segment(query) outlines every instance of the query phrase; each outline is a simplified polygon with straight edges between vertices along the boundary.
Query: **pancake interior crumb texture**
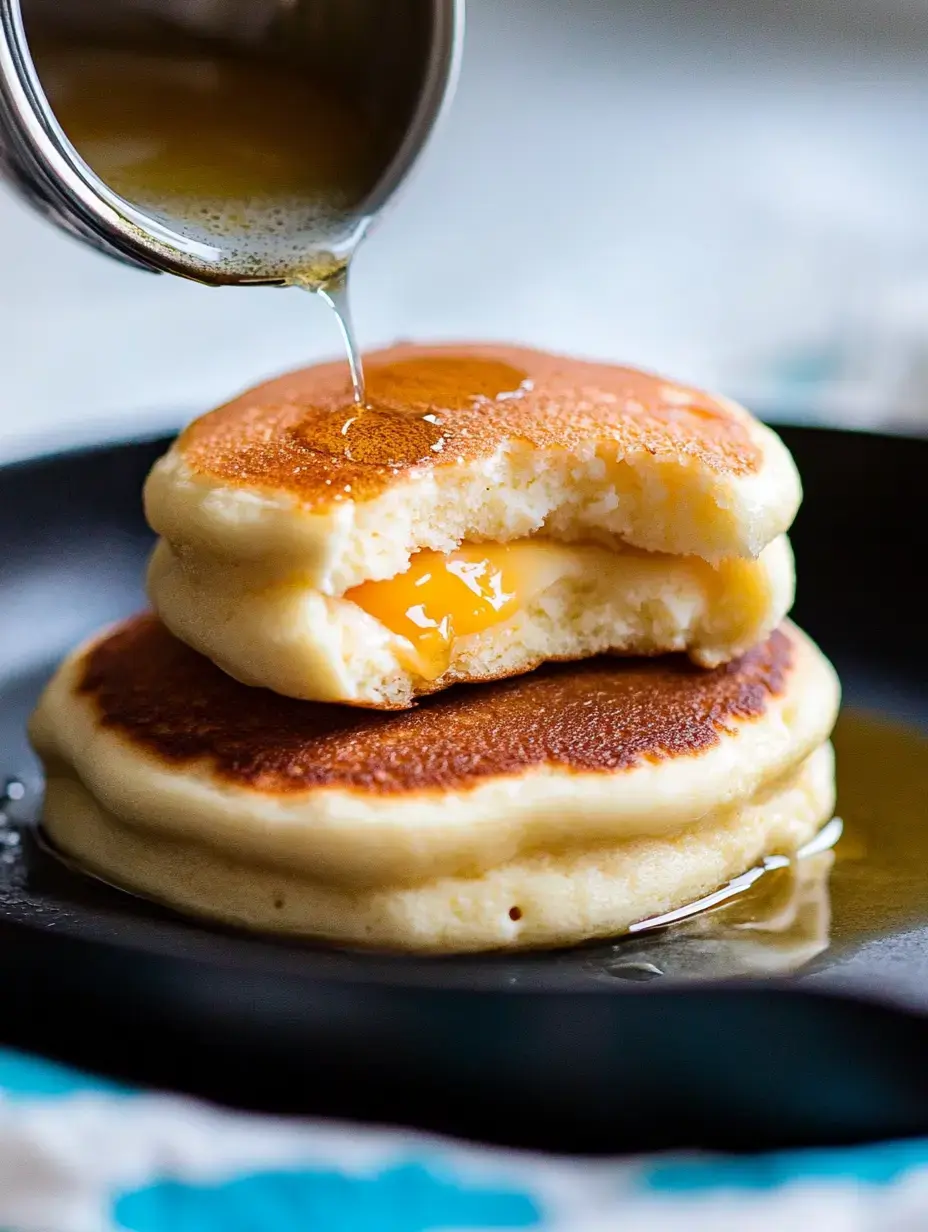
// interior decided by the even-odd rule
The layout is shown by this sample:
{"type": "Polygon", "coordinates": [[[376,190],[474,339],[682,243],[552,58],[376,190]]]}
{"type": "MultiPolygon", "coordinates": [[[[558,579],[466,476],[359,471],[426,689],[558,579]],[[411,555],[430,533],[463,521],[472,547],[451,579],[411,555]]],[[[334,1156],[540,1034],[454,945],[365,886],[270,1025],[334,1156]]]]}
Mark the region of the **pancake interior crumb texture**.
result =
{"type": "Polygon", "coordinates": [[[538,533],[559,541],[622,541],[646,550],[718,560],[731,556],[753,557],[788,528],[798,507],[801,489],[793,462],[778,437],[735,404],[633,369],[571,360],[527,349],[488,346],[398,347],[366,357],[372,411],[352,406],[343,361],[317,366],[273,380],[194,422],[153,470],[145,492],[150,525],[173,544],[214,552],[220,559],[263,560],[269,567],[298,564],[313,587],[333,596],[367,580],[394,577],[419,549],[447,552],[466,541],[506,543],[538,533]]]}
{"type": "Polygon", "coordinates": [[[571,360],[523,348],[488,346],[399,347],[367,357],[371,406],[353,406],[343,363],[320,365],[265,384],[194,422],[152,470],[145,492],[147,518],[162,539],[148,572],[151,602],[174,633],[242,681],[305,699],[392,708],[462,680],[491,680],[530,670],[540,662],[611,653],[653,654],[683,651],[707,667],[736,657],[769,634],[787,615],[793,600],[793,563],[785,537],[801,492],[793,461],[775,434],[731,402],[634,369],[571,360]],[[405,599],[426,573],[428,590],[405,599]]]}

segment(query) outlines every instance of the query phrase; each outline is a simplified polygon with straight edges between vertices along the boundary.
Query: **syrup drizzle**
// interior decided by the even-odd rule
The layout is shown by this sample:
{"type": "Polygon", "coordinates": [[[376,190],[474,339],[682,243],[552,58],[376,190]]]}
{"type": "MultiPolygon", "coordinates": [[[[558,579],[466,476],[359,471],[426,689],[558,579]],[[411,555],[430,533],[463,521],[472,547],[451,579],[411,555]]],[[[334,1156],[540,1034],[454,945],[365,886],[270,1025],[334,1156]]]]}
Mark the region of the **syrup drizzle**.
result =
{"type": "Polygon", "coordinates": [[[366,408],[365,383],[362,358],[358,346],[351,313],[348,286],[348,267],[345,266],[319,287],[317,293],[331,307],[335,314],[346,350],[353,391],[354,402],[357,407],[366,408]]]}

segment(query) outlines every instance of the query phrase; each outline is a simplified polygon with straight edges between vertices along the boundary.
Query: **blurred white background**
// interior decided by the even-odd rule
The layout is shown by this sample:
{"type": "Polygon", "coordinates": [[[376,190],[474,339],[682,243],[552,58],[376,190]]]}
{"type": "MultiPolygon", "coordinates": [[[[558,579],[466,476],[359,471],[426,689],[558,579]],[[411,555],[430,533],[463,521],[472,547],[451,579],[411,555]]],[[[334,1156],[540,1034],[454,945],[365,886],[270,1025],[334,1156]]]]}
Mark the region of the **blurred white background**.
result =
{"type": "MultiPolygon", "coordinates": [[[[401,338],[493,337],[643,364],[736,394],[773,417],[832,417],[864,424],[912,421],[928,410],[928,0],[569,0],[471,0],[463,76],[452,115],[409,188],[360,254],[354,276],[355,317],[365,347],[401,338]]],[[[0,191],[0,458],[105,436],[130,436],[175,423],[268,373],[338,351],[337,329],[323,305],[296,291],[213,289],[125,270],[52,231],[0,191]]]]}

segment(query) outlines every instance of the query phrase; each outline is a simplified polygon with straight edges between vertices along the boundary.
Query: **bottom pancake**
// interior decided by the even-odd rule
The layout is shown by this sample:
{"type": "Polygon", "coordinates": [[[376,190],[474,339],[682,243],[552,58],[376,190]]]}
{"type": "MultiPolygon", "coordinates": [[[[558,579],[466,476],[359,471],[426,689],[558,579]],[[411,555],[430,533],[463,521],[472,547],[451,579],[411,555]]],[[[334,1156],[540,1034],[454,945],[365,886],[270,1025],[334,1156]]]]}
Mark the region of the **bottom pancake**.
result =
{"type": "Polygon", "coordinates": [[[30,725],[31,736],[47,772],[45,825],[58,848],[107,879],[186,910],[254,928],[431,952],[563,944],[619,932],[636,919],[666,911],[713,889],[767,853],[795,850],[826,820],[832,806],[833,776],[829,741],[840,694],[834,671],[811,641],[789,623],[738,660],[709,672],[676,655],[653,660],[601,659],[551,667],[509,681],[450,689],[410,710],[384,713],[295,700],[239,684],[174,637],[155,618],[145,615],[115,627],[69,657],[50,681],[30,725]]]}
{"type": "Polygon", "coordinates": [[[824,744],[787,781],[765,791],[745,807],[662,838],[644,838],[579,850],[524,855],[478,876],[442,877],[424,884],[351,891],[285,871],[237,862],[213,848],[127,825],[103,808],[73,774],[48,778],[45,818],[48,835],[59,849],[102,878],[184,912],[255,930],[321,938],[336,942],[426,953],[458,953],[502,949],[556,947],[622,934],[633,922],[682,906],[714,890],[770,854],[795,852],[831,817],[834,803],[834,762],[831,744],[824,744]]]}

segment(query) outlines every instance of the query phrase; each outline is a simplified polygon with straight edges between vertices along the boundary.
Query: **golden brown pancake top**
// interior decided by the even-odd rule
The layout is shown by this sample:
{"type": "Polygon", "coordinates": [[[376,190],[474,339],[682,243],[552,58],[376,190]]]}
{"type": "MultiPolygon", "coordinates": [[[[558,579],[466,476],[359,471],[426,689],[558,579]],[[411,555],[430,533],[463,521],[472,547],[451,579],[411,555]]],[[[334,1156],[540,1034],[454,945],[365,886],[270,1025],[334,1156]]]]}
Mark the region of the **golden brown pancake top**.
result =
{"type": "Polygon", "coordinates": [[[613,443],[621,454],[644,450],[660,461],[691,457],[715,472],[742,475],[757,471],[762,457],[743,420],[712,396],[635,369],[556,356],[532,349],[492,345],[423,346],[401,345],[365,357],[368,407],[360,410],[352,401],[346,362],[338,361],[296,371],[259,386],[196,421],[183,433],[179,445],[191,470],[233,485],[286,491],[311,507],[374,497],[401,474],[491,455],[507,439],[521,439],[536,447],[572,450],[595,440],[613,443]]]}
{"type": "Polygon", "coordinates": [[[570,665],[551,665],[529,675],[490,684],[457,687],[422,702],[416,710],[380,712],[295,700],[240,684],[170,635],[154,616],[144,615],[128,621],[87,653],[77,689],[95,705],[101,724],[176,767],[205,759],[220,779],[271,794],[335,787],[380,794],[457,788],[547,765],[575,771],[620,773],[642,763],[697,755],[718,744],[722,734],[764,714],[770,698],[784,692],[794,656],[790,636],[781,630],[737,661],[713,671],[699,670],[681,655],[648,660],[603,658],[570,665]]]}

